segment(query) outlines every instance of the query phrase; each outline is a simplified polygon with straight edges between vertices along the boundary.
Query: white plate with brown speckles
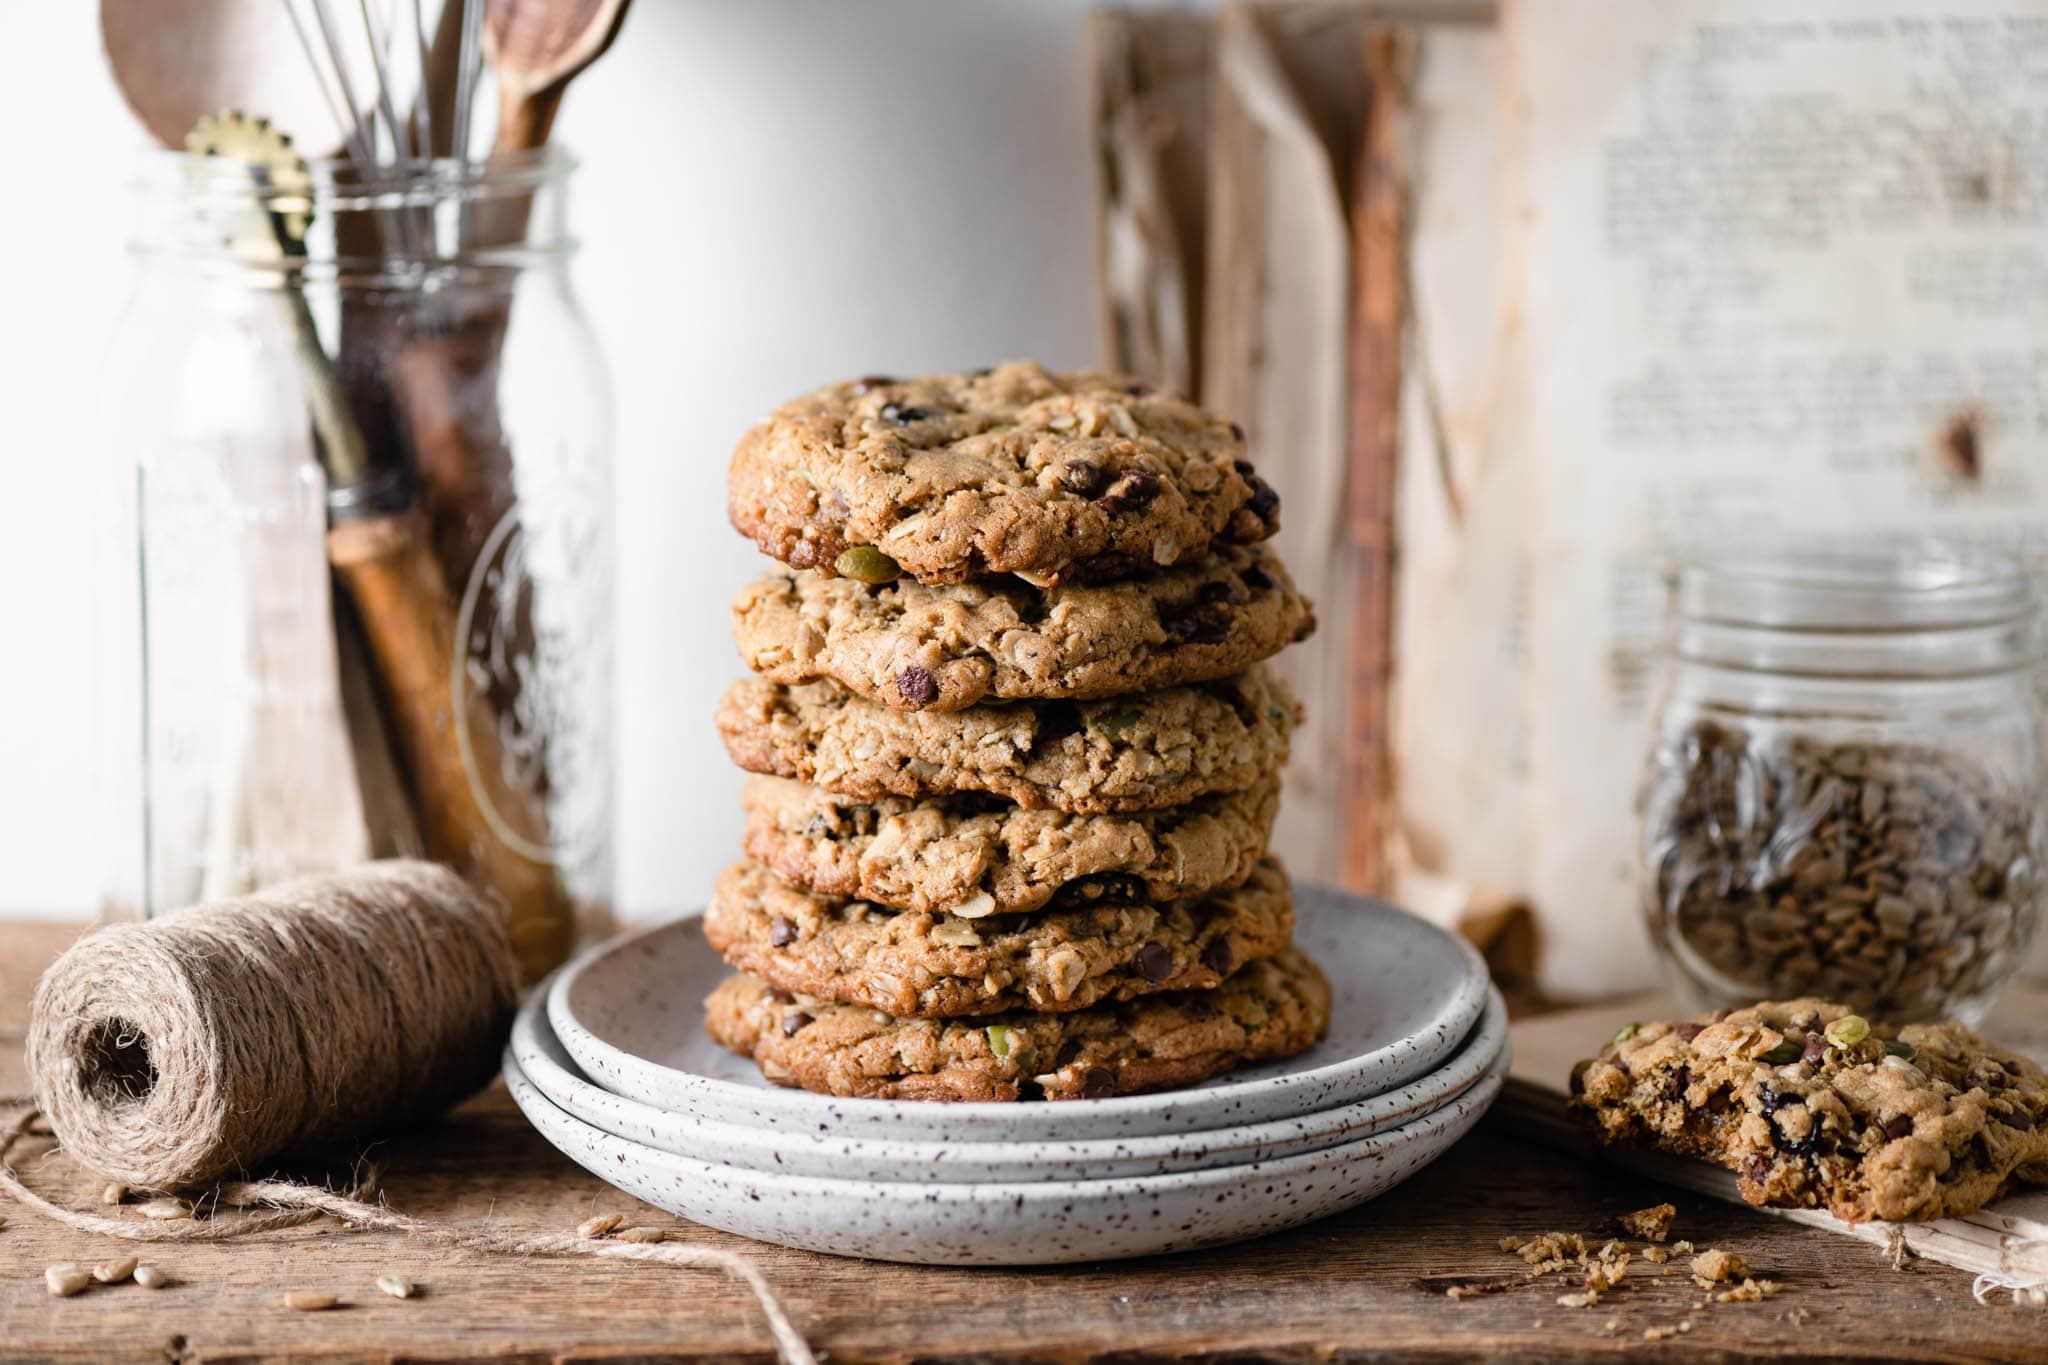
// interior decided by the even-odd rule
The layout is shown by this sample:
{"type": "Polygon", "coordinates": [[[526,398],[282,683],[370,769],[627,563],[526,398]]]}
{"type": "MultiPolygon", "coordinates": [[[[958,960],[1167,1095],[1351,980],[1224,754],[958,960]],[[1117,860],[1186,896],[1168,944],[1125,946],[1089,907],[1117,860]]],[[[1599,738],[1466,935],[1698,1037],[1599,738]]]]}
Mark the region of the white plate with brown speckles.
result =
{"type": "Polygon", "coordinates": [[[507,1056],[506,1083],[516,1104],[548,1141],[591,1172],[629,1195],[690,1220],[758,1240],[824,1253],[925,1264],[966,1265],[1062,1264],[1150,1255],[1219,1245],[1277,1232],[1364,1204],[1426,1166],[1470,1130],[1498,1094],[1509,1062],[1504,1051],[1478,1083],[1447,1104],[1401,1126],[1337,1146],[1272,1160],[1151,1176],[1090,1180],[923,1184],[776,1174],[678,1156],[602,1131],[555,1106],[507,1056]]]}
{"type": "Polygon", "coordinates": [[[702,1001],[729,970],[705,941],[695,915],[625,935],[587,953],[560,973],[546,993],[547,1022],[578,1068],[602,1089],[685,1117],[766,1129],[924,1142],[1069,1142],[1188,1133],[1281,1120],[1350,1105],[1405,1085],[1441,1066],[1469,1035],[1486,1007],[1490,986],[1483,962],[1465,941],[1390,905],[1324,888],[1297,886],[1295,941],[1321,965],[1333,985],[1332,1021],[1326,1038],[1300,1056],[1252,1067],[1197,1086],[1151,1094],[1058,1103],[927,1103],[822,1096],[774,1087],[752,1063],[720,1048],[704,1033],[702,1001]]]}
{"type": "Polygon", "coordinates": [[[926,1183],[1097,1179],[1161,1174],[1275,1159],[1332,1147],[1409,1123],[1456,1099],[1481,1081],[1507,1048],[1507,1010],[1496,991],[1472,1033],[1445,1064],[1400,1087],[1349,1105],[1262,1123],[1192,1132],[1084,1140],[955,1143],[850,1137],[831,1131],[760,1128],[677,1114],[604,1090],[584,1077],[550,1030],[539,995],[527,1002],[515,1023],[505,1055],[508,1079],[515,1071],[559,1108],[597,1129],[674,1155],[781,1174],[926,1183]]]}

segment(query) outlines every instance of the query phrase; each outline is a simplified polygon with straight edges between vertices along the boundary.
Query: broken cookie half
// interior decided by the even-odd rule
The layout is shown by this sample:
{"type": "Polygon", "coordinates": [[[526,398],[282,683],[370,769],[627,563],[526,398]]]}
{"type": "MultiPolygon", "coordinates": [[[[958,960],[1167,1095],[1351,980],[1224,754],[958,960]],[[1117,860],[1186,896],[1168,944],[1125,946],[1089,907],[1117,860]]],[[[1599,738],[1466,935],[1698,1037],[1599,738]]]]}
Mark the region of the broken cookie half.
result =
{"type": "Polygon", "coordinates": [[[1629,1025],[1572,1073],[1572,1103],[1605,1142],[1652,1147],[1734,1170],[1744,1200],[1763,1206],[1824,1208],[1846,1220],[1925,1220],[1969,1214],[2018,1184],[2048,1184],[2048,1073],[2031,1061],[1992,1046],[1958,1023],[1893,1026],[1868,1022],[1843,1006],[1813,999],[1799,999],[1669,1021],[1629,1025]]]}

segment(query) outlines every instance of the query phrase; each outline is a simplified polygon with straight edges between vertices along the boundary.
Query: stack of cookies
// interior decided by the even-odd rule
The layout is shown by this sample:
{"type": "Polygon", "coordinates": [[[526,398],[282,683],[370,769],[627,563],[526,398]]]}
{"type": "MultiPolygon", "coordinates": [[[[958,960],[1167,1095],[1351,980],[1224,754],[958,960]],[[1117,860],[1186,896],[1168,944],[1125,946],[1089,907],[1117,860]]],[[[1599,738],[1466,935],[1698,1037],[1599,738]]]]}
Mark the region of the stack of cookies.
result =
{"type": "Polygon", "coordinates": [[[1313,613],[1265,542],[1277,528],[1278,497],[1251,469],[1236,425],[1120,375],[1058,374],[1020,362],[973,374],[844,382],[785,405],[745,435],[730,465],[732,523],[783,565],[744,589],[733,609],[739,647],[754,676],[726,694],[717,721],[732,759],[747,771],[745,860],[721,877],[703,927],[737,972],[708,1000],[710,1032],[777,1082],[837,1095],[968,1100],[1098,1097],[1192,1083],[1251,1061],[1292,1055],[1322,1036],[1331,998],[1321,972],[1292,945],[1292,899],[1286,873],[1266,851],[1298,704],[1262,661],[1313,630],[1313,613]]]}

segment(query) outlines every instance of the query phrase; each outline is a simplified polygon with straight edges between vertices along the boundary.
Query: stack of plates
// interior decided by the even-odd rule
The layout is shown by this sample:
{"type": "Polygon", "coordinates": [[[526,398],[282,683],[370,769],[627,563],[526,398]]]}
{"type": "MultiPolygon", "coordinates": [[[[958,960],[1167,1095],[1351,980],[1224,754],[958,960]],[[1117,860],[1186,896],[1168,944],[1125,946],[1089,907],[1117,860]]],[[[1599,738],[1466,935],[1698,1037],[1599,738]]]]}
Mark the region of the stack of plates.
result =
{"type": "Polygon", "coordinates": [[[504,1075],[516,1103],[550,1143],[619,1189],[687,1219],[763,1241],[837,1254],[934,1264],[1047,1264],[1144,1255],[1214,1245],[1277,1231],[1362,1204],[1424,1167],[1468,1131],[1496,1096],[1508,1065],[1506,1012],[1478,957],[1463,941],[1395,908],[1314,888],[1297,888],[1297,942],[1327,970],[1335,993],[1330,1036],[1308,1052],[1180,1091],[1058,1103],[950,1104],[836,1098],[770,1087],[750,1061],[722,1052],[703,1032],[701,1001],[727,971],[691,916],[598,947],[528,1000],[505,1055],[504,1075]]]}

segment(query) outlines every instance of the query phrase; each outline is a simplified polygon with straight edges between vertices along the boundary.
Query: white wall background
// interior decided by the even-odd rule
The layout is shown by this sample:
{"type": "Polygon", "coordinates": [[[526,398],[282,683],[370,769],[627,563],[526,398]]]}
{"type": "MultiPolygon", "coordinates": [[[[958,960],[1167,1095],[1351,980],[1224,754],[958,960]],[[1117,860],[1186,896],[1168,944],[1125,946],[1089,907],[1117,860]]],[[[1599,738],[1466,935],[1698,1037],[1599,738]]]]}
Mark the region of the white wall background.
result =
{"type": "MultiPolygon", "coordinates": [[[[639,0],[614,51],[571,92],[556,135],[584,160],[572,218],[585,250],[575,270],[583,300],[615,368],[618,422],[621,901],[627,913],[648,913],[698,900],[738,846],[737,782],[709,721],[717,696],[736,671],[725,603],[764,562],[724,522],[724,457],[744,427],[780,398],[852,373],[969,367],[1016,355],[1069,364],[1095,361],[1082,0],[744,0],[639,0]]],[[[143,142],[103,69],[94,3],[19,6],[0,83],[0,116],[14,133],[0,229],[0,415],[0,915],[82,916],[96,905],[100,863],[92,779],[89,605],[92,451],[83,434],[93,403],[120,401],[97,387],[95,368],[124,294],[123,162],[143,142]]]]}

